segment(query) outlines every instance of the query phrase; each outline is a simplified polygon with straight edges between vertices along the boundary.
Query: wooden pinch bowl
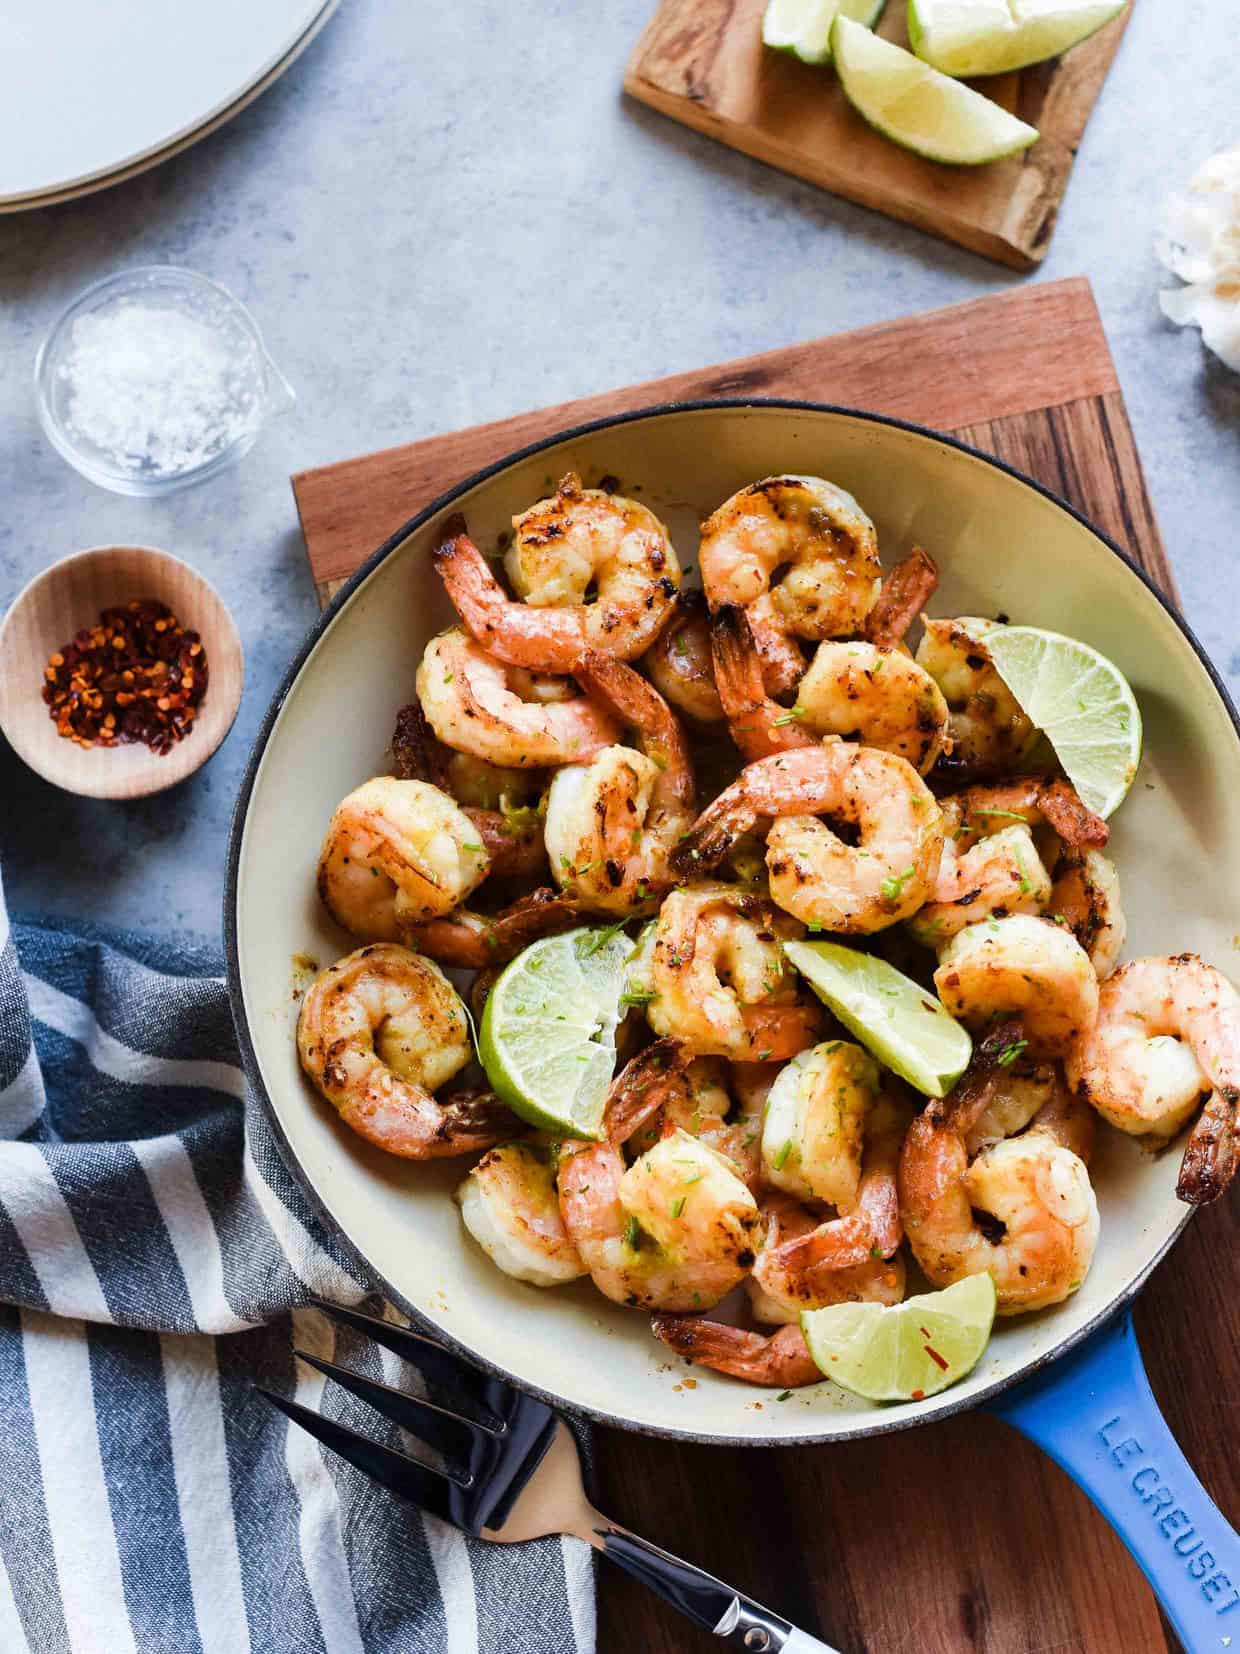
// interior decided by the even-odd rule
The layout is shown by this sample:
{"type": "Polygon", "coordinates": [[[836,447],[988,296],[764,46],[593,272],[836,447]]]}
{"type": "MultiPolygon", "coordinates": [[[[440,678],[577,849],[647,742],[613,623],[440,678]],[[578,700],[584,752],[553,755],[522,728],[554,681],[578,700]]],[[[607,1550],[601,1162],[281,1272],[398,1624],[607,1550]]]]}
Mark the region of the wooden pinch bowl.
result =
{"type": "Polygon", "coordinates": [[[17,596],[0,625],[0,728],[17,754],[44,779],[69,792],[87,797],[120,799],[148,796],[178,784],[207,761],[225,738],[236,716],[243,685],[242,649],[236,626],[218,593],[195,569],[168,553],[145,546],[99,546],[65,557],[35,577],[17,596]],[[171,609],[182,626],[201,635],[210,681],[191,732],[162,757],[142,743],[85,748],[59,735],[41,694],[47,660],[80,630],[95,624],[102,610],[138,599],[160,600],[171,609]]]}

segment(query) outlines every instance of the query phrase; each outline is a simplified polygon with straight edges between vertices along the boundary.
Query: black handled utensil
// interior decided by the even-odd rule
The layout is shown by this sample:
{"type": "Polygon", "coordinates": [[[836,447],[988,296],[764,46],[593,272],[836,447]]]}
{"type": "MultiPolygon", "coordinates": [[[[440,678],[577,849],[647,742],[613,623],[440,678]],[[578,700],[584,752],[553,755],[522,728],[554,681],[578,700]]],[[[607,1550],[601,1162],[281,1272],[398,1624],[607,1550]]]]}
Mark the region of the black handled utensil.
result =
{"type": "Polygon", "coordinates": [[[583,1539],[730,1646],[755,1654],[839,1654],[834,1649],[707,1573],[603,1517],[586,1498],[576,1443],[562,1418],[548,1406],[469,1366],[444,1346],[416,1330],[320,1300],[312,1300],[322,1312],[417,1366],[436,1400],[423,1399],[300,1351],[301,1358],[434,1450],[443,1462],[436,1466],[371,1439],[288,1398],[256,1385],[260,1394],[327,1447],[394,1492],[476,1538],[507,1544],[560,1533],[583,1539]]]}

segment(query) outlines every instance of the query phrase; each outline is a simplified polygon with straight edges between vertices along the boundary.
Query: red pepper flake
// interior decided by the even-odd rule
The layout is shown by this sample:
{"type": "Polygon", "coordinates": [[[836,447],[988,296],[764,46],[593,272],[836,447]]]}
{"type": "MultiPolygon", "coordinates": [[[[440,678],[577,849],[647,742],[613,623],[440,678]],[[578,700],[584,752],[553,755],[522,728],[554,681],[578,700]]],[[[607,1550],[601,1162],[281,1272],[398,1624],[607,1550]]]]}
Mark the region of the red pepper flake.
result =
{"type": "Polygon", "coordinates": [[[95,626],[81,630],[50,657],[43,673],[42,696],[60,735],[85,748],[140,742],[164,756],[191,731],[208,686],[207,658],[198,633],[185,629],[166,604],[148,598],[104,610],[95,626]]]}
{"type": "Polygon", "coordinates": [[[911,1391],[911,1399],[918,1400],[924,1399],[926,1393],[921,1389],[915,1389],[911,1391]]]}
{"type": "Polygon", "coordinates": [[[932,1360],[939,1366],[940,1370],[947,1371],[949,1363],[928,1343],[923,1347],[932,1360]]]}

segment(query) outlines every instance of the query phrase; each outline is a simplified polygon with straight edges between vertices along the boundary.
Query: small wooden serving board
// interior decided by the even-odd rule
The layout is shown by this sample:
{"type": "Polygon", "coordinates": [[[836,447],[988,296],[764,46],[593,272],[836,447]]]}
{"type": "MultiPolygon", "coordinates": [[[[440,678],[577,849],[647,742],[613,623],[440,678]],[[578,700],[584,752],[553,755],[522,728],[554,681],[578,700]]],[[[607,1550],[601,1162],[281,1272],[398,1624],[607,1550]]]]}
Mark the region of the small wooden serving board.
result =
{"type": "Polygon", "coordinates": [[[316,589],[324,605],[361,563],[409,518],[463,478],[528,444],[584,422],[661,403],[725,397],[799,397],[886,414],[948,431],[1028,472],[1079,506],[1094,522],[1145,561],[1168,591],[1172,580],[1151,510],[1107,341],[1087,279],[1075,278],[1014,291],[608,392],[301,472],[291,479],[316,589]]]}
{"type": "MultiPolygon", "coordinates": [[[[1021,155],[983,167],[957,168],[930,162],[901,149],[867,126],[849,105],[830,67],[813,67],[762,46],[760,32],[765,0],[662,0],[628,64],[624,82],[626,92],[664,114],[779,169],[1019,269],[1031,268],[1045,256],[1081,137],[1121,39],[1132,8],[1062,58],[976,84],[996,102],[1039,129],[1040,140],[1021,155]]],[[[903,0],[889,0],[877,32],[907,46],[903,0]]]]}
{"type": "MultiPolygon", "coordinates": [[[[1176,1647],[1136,1566],[1100,1515],[1051,1462],[994,1418],[973,1412],[918,1431],[811,1449],[723,1450],[597,1430],[598,1505],[653,1540],[702,1564],[849,1654],[1030,1654],[1165,1654],[1176,1647]]],[[[999,456],[1071,501],[1126,549],[1169,596],[1174,588],[1108,347],[1087,281],[1080,279],[1042,285],[574,402],[302,473],[292,481],[322,602],[384,539],[445,489],[512,450],[576,423],[662,401],[753,395],[799,397],[863,407],[935,426],[999,456]]],[[[1240,1321],[1218,1286],[1218,1264],[1240,1250],[1240,1205],[1232,1199],[1202,1211],[1141,1295],[1136,1320],[1155,1392],[1181,1445],[1225,1514],[1240,1513],[1240,1456],[1232,1452],[1232,1398],[1240,1388],[1240,1321]]],[[[615,1568],[599,1567],[599,1654],[707,1654],[718,1645],[615,1568]]]]}

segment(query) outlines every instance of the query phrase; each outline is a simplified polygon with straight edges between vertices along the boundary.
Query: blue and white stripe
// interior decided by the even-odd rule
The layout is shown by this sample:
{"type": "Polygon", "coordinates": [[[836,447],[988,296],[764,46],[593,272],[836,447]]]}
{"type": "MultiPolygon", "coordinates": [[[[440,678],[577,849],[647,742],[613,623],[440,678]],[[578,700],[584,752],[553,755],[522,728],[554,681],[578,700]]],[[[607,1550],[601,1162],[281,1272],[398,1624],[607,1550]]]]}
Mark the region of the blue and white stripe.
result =
{"type": "Polygon", "coordinates": [[[218,957],[202,949],[46,924],[9,924],[0,895],[0,1650],[5,1654],[332,1654],[594,1654],[594,1606],[590,1552],[573,1540],[491,1548],[410,1510],[265,1406],[250,1389],[255,1379],[375,1432],[375,1415],[293,1356],[294,1345],[394,1380],[400,1363],[304,1306],[308,1292],[351,1304],[372,1296],[352,1257],[326,1232],[288,1174],[239,1068],[218,957]]]}

